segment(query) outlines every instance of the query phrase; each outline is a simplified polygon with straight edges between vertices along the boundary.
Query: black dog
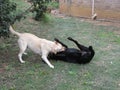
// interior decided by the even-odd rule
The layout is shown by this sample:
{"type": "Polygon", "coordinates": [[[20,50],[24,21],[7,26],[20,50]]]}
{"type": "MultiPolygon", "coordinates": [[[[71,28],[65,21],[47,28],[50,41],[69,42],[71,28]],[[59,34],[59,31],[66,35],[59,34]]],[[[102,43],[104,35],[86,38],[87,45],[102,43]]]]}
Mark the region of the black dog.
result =
{"type": "Polygon", "coordinates": [[[78,42],[70,37],[68,37],[69,40],[74,42],[77,46],[79,49],[72,48],[68,48],[67,46],[57,39],[55,39],[56,41],[60,43],[65,47],[66,47],[66,50],[58,53],[56,54],[50,53],[49,55],[49,59],[60,60],[67,62],[74,63],[85,64],[90,62],[95,54],[95,51],[94,51],[92,46],[87,47],[78,43],[78,42]]]}

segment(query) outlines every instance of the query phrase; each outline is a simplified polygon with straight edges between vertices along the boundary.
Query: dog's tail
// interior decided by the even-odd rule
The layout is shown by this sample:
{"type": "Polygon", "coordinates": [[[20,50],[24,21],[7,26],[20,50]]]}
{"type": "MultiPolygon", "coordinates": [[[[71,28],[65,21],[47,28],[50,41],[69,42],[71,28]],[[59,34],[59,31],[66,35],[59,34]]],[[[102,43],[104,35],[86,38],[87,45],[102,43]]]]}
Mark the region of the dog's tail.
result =
{"type": "Polygon", "coordinates": [[[16,34],[14,35],[20,36],[20,33],[15,31],[11,25],[9,28],[9,29],[12,34],[16,34]]]}

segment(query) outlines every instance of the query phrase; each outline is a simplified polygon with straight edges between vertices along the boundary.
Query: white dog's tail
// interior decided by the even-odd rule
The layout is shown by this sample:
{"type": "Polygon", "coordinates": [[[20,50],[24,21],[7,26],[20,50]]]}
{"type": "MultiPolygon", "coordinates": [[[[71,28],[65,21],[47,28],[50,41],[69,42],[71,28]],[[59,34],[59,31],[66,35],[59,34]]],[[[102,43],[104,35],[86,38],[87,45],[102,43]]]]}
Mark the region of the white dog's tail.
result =
{"type": "Polygon", "coordinates": [[[9,28],[9,29],[12,34],[16,34],[14,35],[20,36],[20,33],[15,31],[11,25],[9,28]]]}

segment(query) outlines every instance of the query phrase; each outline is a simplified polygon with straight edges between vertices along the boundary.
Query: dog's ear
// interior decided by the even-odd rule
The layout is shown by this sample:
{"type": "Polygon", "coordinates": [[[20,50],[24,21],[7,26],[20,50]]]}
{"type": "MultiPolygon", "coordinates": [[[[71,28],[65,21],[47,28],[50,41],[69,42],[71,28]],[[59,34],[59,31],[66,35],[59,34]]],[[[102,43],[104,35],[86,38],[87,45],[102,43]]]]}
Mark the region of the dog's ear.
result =
{"type": "Polygon", "coordinates": [[[89,46],[89,50],[92,50],[94,48],[91,46],[89,46]]]}

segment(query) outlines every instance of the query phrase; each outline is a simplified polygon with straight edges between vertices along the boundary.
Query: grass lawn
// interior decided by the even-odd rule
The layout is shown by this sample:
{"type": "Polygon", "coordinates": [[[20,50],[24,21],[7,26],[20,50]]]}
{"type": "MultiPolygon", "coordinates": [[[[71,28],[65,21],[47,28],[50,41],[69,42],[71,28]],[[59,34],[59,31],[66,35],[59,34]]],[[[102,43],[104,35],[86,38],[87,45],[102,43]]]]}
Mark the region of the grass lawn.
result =
{"type": "MultiPolygon", "coordinates": [[[[101,22],[97,22],[91,23],[81,19],[68,17],[62,18],[55,17],[51,16],[51,20],[47,23],[34,21],[30,15],[28,17],[20,22],[16,22],[14,26],[16,30],[16,31],[23,32],[27,32],[32,33],[42,38],[46,38],[47,39],[52,40],[56,37],[62,41],[70,47],[73,47],[78,48],[73,43],[66,39],[70,36],[77,40],[82,44],[87,45],[85,46],[91,45],[93,46],[96,52],[96,53],[93,59],[89,64],[83,65],[68,63],[60,61],[58,61],[50,60],[50,62],[55,66],[55,70],[48,67],[48,65],[42,62],[40,56],[35,54],[28,50],[28,55],[24,55],[23,57],[26,62],[25,64],[21,64],[18,59],[17,55],[19,51],[19,49],[17,45],[17,37],[13,35],[9,38],[4,41],[0,38],[0,90],[120,90],[120,36],[120,27],[118,27],[111,25],[100,25],[101,22]]],[[[22,0],[12,0],[19,4],[19,8],[22,7],[29,5],[22,0]]]]}

